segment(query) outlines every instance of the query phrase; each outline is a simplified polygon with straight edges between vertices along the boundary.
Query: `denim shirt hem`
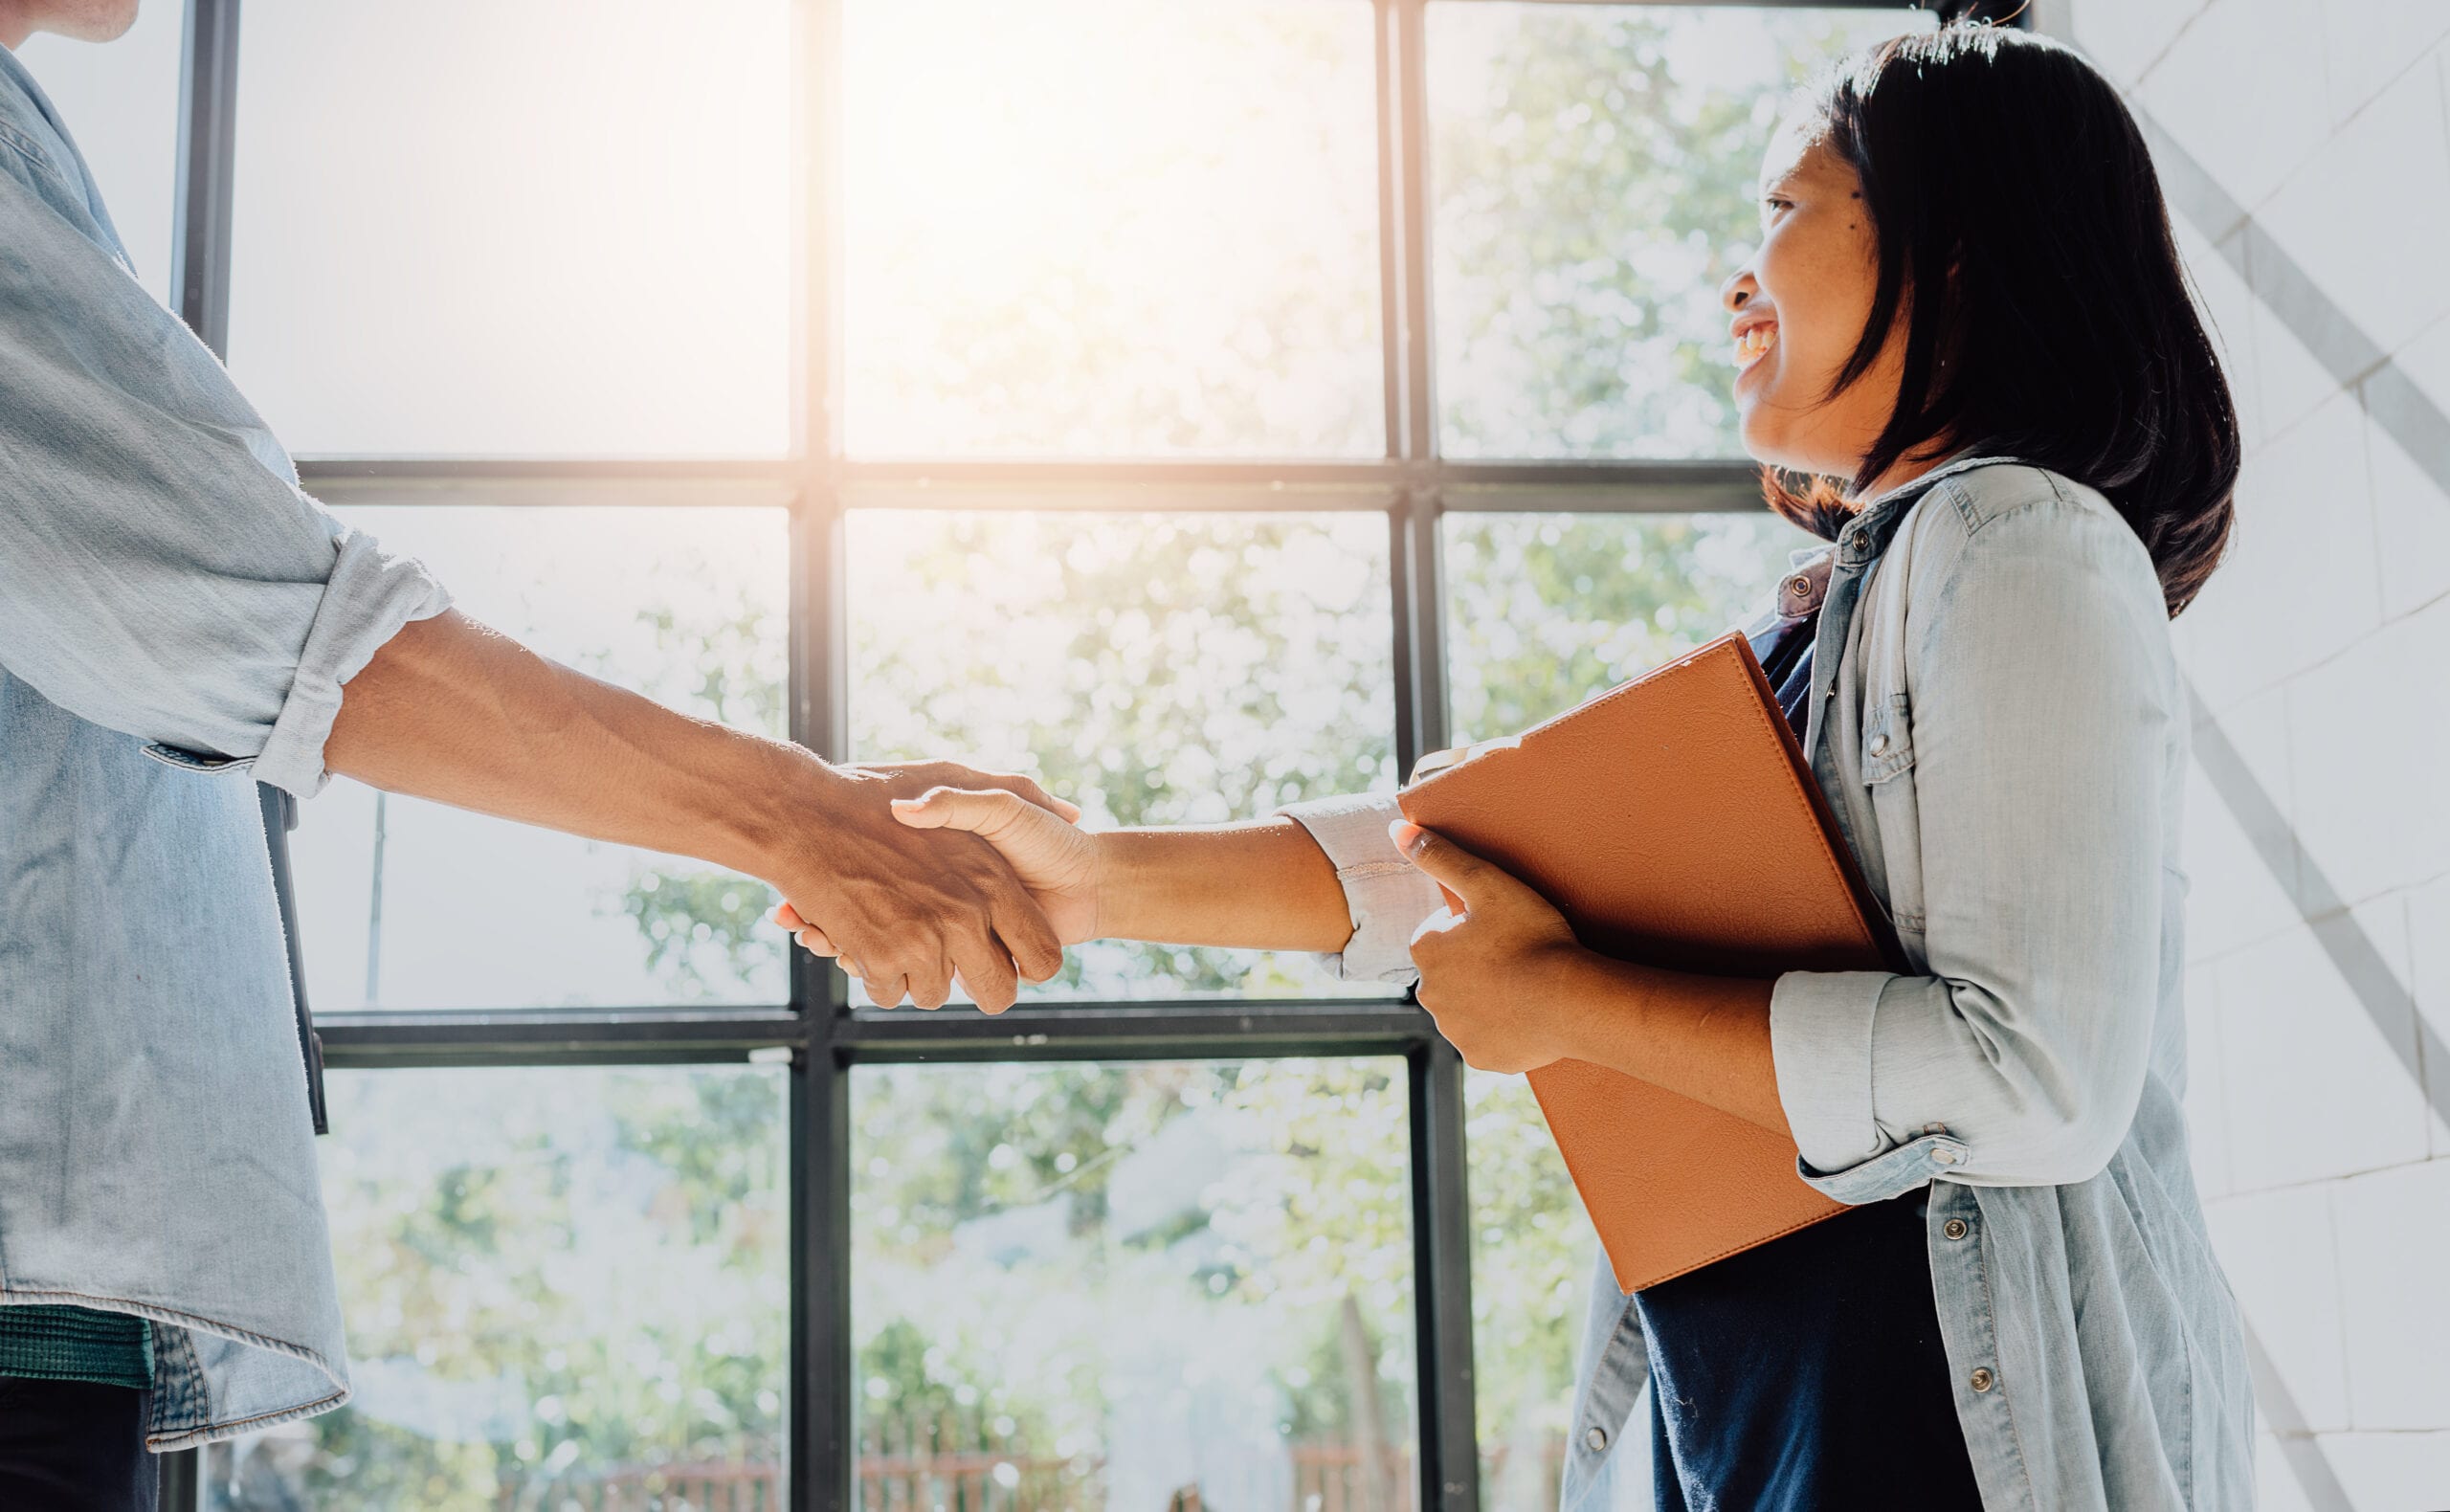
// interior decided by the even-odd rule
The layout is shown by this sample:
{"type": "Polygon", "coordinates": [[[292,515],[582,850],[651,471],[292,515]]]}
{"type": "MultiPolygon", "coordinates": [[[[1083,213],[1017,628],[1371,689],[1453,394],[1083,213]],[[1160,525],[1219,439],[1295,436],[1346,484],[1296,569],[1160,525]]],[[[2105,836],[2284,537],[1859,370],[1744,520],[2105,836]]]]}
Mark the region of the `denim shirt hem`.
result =
{"type": "Polygon", "coordinates": [[[0,1305],[71,1305],[144,1318],[159,1325],[145,1446],[154,1453],[189,1449],[313,1416],[345,1406],[353,1393],[345,1370],[316,1349],[159,1304],[75,1290],[0,1287],[0,1305]],[[196,1360],[191,1335],[198,1333],[243,1345],[301,1367],[294,1371],[276,1366],[295,1401],[222,1418],[212,1416],[211,1381],[196,1360]]]}

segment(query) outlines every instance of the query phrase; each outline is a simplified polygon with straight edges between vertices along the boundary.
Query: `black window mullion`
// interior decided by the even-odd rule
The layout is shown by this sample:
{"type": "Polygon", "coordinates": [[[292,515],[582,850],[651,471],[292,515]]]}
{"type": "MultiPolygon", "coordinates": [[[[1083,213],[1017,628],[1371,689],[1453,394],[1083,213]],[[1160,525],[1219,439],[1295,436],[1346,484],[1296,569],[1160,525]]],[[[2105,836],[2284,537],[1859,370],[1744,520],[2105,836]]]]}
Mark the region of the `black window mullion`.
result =
{"type": "Polygon", "coordinates": [[[1384,456],[1396,461],[1411,456],[1408,424],[1404,298],[1407,246],[1402,189],[1402,129],[1396,111],[1401,96],[1393,78],[1398,68],[1396,0],[1373,0],[1376,159],[1379,202],[1380,308],[1384,406],[1384,456]]]}
{"type": "MultiPolygon", "coordinates": [[[[848,611],[844,584],[839,376],[841,371],[838,168],[842,139],[840,72],[843,0],[802,0],[795,13],[796,196],[795,300],[801,327],[794,360],[795,436],[802,479],[792,517],[791,737],[830,762],[848,757],[848,611]]],[[[791,1269],[787,1501],[793,1512],[850,1512],[856,1498],[857,1449],[853,1419],[850,1059],[834,1032],[849,1012],[847,980],[833,965],[793,949],[792,1003],[809,1034],[793,1055],[790,1090],[791,1269]]]]}
{"type": "MultiPolygon", "coordinates": [[[[1448,744],[1437,478],[1439,470],[1430,286],[1430,222],[1425,53],[1427,0],[1378,0],[1378,110],[1382,208],[1382,266],[1391,452],[1409,477],[1390,516],[1398,774],[1407,774],[1419,756],[1448,744]]],[[[1418,1504],[1428,1512],[1479,1512],[1480,1491],[1473,1382],[1469,1234],[1461,1062],[1452,1048],[1433,1035],[1407,1053],[1415,1312],[1418,1504]]]]}
{"type": "Polygon", "coordinates": [[[831,1045],[818,1041],[795,1057],[788,1096],[793,1159],[789,1197],[794,1240],[791,1264],[790,1316],[795,1372],[788,1392],[789,1448],[786,1501],[797,1512],[848,1512],[853,1505],[857,1450],[851,1416],[852,1379],[850,1086],[847,1060],[831,1045]]]}
{"type": "Polygon", "coordinates": [[[1418,1434],[1423,1506],[1440,1512],[1479,1512],[1480,1484],[1475,1406],[1463,1062],[1448,1042],[1434,1037],[1409,1055],[1417,1368],[1421,1383],[1418,1434]]]}
{"type": "Polygon", "coordinates": [[[231,229],[240,0],[187,0],[175,189],[172,285],[183,320],[214,353],[226,360],[229,319],[231,229]]]}

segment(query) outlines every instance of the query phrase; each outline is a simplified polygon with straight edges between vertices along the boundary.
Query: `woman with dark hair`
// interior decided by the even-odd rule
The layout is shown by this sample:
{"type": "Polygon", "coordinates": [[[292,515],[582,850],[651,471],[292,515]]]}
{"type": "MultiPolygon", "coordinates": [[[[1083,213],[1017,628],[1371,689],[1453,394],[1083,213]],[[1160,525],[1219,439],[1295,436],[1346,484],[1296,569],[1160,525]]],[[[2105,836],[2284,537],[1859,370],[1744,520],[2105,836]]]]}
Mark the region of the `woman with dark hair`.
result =
{"type": "Polygon", "coordinates": [[[1374,799],[1329,800],[1239,827],[1085,834],[1007,794],[938,790],[901,806],[905,823],[971,829],[1006,852],[1067,941],[1100,936],[1338,952],[1346,974],[1407,981],[1471,1065],[1521,1072],[1568,1056],[1614,1067],[1793,1137],[1805,1179],[1851,1211],[1626,1299],[1600,1274],[1566,1470],[1566,1508],[1602,1504],[1607,1460],[1648,1371],[1658,1501],[1662,1508],[2171,1509],[2250,1505],[2253,1427],[2240,1328],[2193,1188],[2185,1128],[2179,820],[2190,721],[2168,629],[2220,557],[2239,450],[2228,388],[2188,294],[2147,147],[2113,89],[2069,50],[2013,31],[1962,26],[1889,43],[1848,60],[1806,92],[1766,158],[1759,253],[1727,285],[1745,444],[1768,468],[1772,506],[1834,543],[1790,576],[1752,639],[1828,799],[1904,947],[1909,972],[1794,972],[1757,982],[1693,975],[1592,955],[1532,890],[1374,799]],[[1449,918],[1437,881],[1468,905],[1449,918]]]}

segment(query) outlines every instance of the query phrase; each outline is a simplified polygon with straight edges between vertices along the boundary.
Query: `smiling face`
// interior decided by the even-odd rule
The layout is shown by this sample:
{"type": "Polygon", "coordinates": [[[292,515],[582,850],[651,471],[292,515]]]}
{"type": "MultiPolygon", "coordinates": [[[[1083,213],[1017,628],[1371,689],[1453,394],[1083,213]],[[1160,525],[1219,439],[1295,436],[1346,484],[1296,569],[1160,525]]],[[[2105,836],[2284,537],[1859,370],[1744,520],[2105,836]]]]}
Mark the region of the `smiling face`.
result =
{"type": "Polygon", "coordinates": [[[1823,143],[1819,122],[1798,120],[1780,129],[1765,158],[1761,183],[1763,239],[1752,258],[1723,286],[1737,370],[1733,391],[1747,453],[1757,460],[1796,471],[1852,478],[1888,422],[1898,401],[1901,342],[1893,335],[1870,369],[1839,394],[1830,392],[1869,322],[1878,278],[1878,241],[1856,171],[1823,143]]]}

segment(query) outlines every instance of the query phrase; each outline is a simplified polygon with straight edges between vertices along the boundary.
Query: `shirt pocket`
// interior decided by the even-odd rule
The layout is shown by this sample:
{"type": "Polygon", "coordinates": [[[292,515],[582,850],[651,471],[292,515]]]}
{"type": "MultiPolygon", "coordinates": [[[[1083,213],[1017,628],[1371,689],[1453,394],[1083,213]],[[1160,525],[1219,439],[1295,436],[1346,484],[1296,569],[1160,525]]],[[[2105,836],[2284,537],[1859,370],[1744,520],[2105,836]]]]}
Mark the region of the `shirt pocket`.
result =
{"type": "Polygon", "coordinates": [[[1919,819],[1914,775],[1913,722],[1907,695],[1894,693],[1866,701],[1860,754],[1860,776],[1869,795],[1882,857],[1887,904],[1892,922],[1901,934],[1920,935],[1925,927],[1925,902],[1920,860],[1919,819]]]}
{"type": "Polygon", "coordinates": [[[219,774],[251,768],[256,759],[253,757],[234,758],[196,752],[160,743],[151,743],[141,746],[143,754],[162,764],[178,769],[207,774],[219,774]]]}

